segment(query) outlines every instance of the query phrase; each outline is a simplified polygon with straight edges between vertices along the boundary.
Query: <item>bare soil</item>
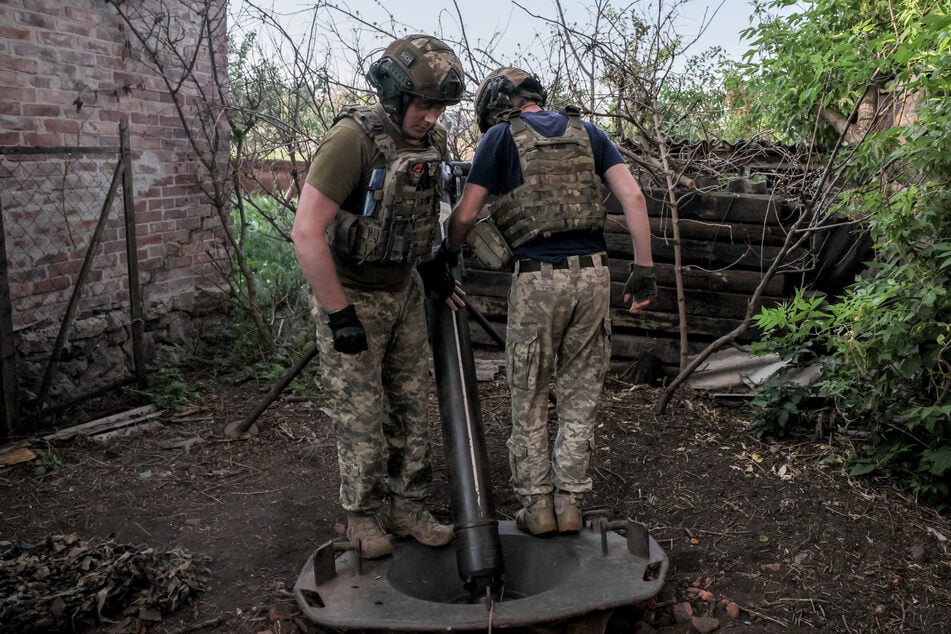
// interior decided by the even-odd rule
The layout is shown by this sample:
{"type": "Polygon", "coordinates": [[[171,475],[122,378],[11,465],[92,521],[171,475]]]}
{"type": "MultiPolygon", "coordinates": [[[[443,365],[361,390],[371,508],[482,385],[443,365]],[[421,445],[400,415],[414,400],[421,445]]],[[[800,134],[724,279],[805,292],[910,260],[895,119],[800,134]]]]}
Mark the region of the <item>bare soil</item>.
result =
{"type": "MultiPolygon", "coordinates": [[[[596,487],[584,505],[609,509],[612,516],[644,522],[671,560],[663,591],[644,604],[616,611],[602,628],[572,631],[645,632],[741,631],[938,632],[951,628],[951,521],[884,483],[848,479],[841,464],[849,442],[835,434],[767,443],[750,436],[746,406],[715,401],[700,393],[680,392],[662,417],[653,412],[661,392],[610,378],[601,401],[596,453],[591,468],[596,487]]],[[[257,420],[257,433],[230,442],[221,433],[228,422],[242,420],[272,385],[233,377],[195,376],[200,395],[188,409],[163,417],[161,427],[104,442],[80,438],[48,445],[36,440],[30,446],[43,450],[38,459],[0,469],[0,542],[36,545],[51,535],[72,534],[83,540],[106,539],[158,549],[179,548],[210,559],[208,586],[192,604],[154,621],[125,618],[92,626],[88,631],[168,634],[190,632],[279,633],[324,631],[304,619],[290,591],[305,560],[316,546],[340,534],[344,515],[337,502],[337,470],[333,430],[322,397],[279,399],[257,420]]],[[[498,519],[512,519],[518,505],[507,483],[508,392],[502,375],[480,383],[482,413],[498,519]]],[[[435,473],[431,505],[438,517],[450,519],[437,403],[430,397],[435,473]]]]}

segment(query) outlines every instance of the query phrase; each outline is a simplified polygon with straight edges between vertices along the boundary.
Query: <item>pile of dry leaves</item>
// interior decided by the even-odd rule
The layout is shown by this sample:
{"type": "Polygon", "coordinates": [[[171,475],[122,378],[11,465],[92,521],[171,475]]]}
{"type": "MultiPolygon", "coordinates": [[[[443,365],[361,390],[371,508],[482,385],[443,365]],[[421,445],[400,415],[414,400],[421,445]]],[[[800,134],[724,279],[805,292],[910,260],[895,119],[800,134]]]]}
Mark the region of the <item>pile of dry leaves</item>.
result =
{"type": "Polygon", "coordinates": [[[188,603],[196,593],[205,590],[209,572],[204,559],[200,559],[179,548],[162,551],[116,543],[113,539],[84,541],[73,535],[51,535],[39,544],[0,542],[0,622],[7,631],[21,633],[75,631],[92,624],[127,618],[154,621],[188,603]]]}

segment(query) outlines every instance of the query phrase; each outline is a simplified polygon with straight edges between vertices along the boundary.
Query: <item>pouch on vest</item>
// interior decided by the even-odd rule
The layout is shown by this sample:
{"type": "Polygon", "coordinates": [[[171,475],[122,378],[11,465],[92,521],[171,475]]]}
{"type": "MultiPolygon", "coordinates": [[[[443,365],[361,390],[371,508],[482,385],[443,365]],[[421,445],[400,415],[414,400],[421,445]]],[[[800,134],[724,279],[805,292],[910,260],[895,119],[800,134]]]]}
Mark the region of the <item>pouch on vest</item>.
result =
{"type": "Polygon", "coordinates": [[[501,232],[490,218],[483,218],[467,234],[465,240],[472,254],[482,267],[489,270],[506,270],[510,267],[513,257],[513,253],[501,232]]]}
{"type": "Polygon", "coordinates": [[[357,263],[392,264],[411,264],[419,257],[430,252],[438,230],[438,217],[443,190],[441,174],[442,154],[434,145],[397,148],[396,139],[387,132],[387,126],[373,109],[363,106],[346,106],[334,121],[347,117],[353,119],[374,142],[379,152],[384,156],[386,167],[373,169],[361,209],[339,209],[328,235],[329,244],[338,256],[357,263]]]}

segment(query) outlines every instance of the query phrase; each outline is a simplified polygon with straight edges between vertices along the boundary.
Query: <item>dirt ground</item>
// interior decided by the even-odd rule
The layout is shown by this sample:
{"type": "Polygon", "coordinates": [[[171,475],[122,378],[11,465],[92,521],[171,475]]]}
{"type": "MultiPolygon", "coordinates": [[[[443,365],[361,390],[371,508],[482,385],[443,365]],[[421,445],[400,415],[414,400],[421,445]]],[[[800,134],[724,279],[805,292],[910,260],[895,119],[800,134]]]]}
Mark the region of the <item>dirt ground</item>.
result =
{"type": "MultiPolygon", "coordinates": [[[[662,417],[652,413],[661,392],[611,378],[602,397],[596,451],[591,468],[595,486],[583,506],[607,508],[613,517],[643,521],[671,560],[663,591],[644,604],[617,611],[604,628],[608,632],[803,631],[820,628],[839,632],[939,632],[951,628],[951,521],[882,483],[849,480],[840,464],[849,442],[836,435],[766,443],[749,436],[746,407],[687,392],[680,393],[662,417]]],[[[338,535],[344,516],[337,503],[337,471],[332,427],[321,397],[280,399],[259,418],[257,433],[231,442],[222,436],[226,423],[243,419],[272,385],[243,379],[194,377],[200,395],[188,409],[161,418],[162,425],[132,436],[100,442],[86,438],[31,444],[38,458],[0,469],[0,542],[6,558],[53,535],[73,535],[82,540],[105,539],[157,549],[179,548],[208,559],[208,585],[192,602],[157,621],[118,616],[88,631],[168,634],[190,632],[278,633],[323,631],[305,620],[290,591],[304,562],[316,545],[338,535]]],[[[507,437],[508,397],[502,374],[480,383],[480,398],[498,519],[512,519],[518,505],[508,486],[507,437]]],[[[437,403],[431,399],[435,476],[431,505],[438,517],[449,520],[446,478],[437,403]]]]}

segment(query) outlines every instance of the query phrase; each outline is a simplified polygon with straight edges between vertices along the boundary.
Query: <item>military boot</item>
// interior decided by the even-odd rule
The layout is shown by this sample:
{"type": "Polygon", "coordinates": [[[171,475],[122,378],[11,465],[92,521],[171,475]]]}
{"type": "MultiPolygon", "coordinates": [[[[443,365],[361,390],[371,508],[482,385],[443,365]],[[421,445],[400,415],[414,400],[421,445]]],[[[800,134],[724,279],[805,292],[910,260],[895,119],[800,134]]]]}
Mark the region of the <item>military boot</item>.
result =
{"type": "Polygon", "coordinates": [[[401,498],[394,498],[391,502],[385,521],[386,528],[392,533],[398,536],[410,536],[420,543],[429,546],[441,546],[449,543],[453,536],[453,526],[439,523],[433,516],[422,504],[401,498]]]}
{"type": "Polygon", "coordinates": [[[579,501],[577,497],[571,493],[559,490],[553,495],[554,509],[554,513],[557,523],[559,532],[576,532],[582,529],[583,525],[581,511],[579,507],[579,501]]]}
{"type": "Polygon", "coordinates": [[[348,520],[346,532],[346,537],[355,547],[359,546],[361,555],[367,559],[375,559],[383,557],[392,553],[392,545],[389,538],[384,531],[379,520],[375,514],[357,513],[347,513],[348,520]]]}
{"type": "Polygon", "coordinates": [[[516,527],[534,535],[541,535],[556,531],[558,527],[554,513],[550,494],[526,496],[522,498],[523,508],[516,515],[516,527]]]}

